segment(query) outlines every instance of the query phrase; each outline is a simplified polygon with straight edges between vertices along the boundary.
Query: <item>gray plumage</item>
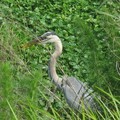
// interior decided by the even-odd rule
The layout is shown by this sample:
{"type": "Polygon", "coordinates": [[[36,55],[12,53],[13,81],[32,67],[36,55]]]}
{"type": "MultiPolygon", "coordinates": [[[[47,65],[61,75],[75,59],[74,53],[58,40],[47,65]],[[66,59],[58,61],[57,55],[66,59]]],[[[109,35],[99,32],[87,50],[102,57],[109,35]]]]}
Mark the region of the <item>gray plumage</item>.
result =
{"type": "Polygon", "coordinates": [[[82,81],[75,79],[77,78],[71,77],[67,77],[63,78],[63,80],[64,82],[62,86],[64,95],[65,95],[66,100],[70,107],[78,110],[80,109],[83,104],[83,108],[84,107],[88,109],[96,106],[95,105],[93,98],[94,100],[93,94],[93,90],[89,88],[88,88],[87,84],[82,82],[82,81]]]}

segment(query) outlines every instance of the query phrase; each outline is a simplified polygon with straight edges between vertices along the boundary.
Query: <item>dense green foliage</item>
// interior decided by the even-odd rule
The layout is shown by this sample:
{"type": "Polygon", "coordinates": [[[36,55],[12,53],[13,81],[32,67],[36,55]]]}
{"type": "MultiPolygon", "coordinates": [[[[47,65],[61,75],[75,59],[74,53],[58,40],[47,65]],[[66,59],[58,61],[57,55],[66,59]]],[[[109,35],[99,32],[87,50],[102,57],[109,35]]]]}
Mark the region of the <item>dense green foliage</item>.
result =
{"type": "Polygon", "coordinates": [[[88,0],[57,0],[59,1],[51,0],[29,0],[4,0],[0,2],[0,64],[0,119],[27,119],[27,120],[31,119],[35,120],[40,119],[72,119],[85,119],[89,118],[94,120],[101,119],[109,120],[115,119],[113,120],[119,119],[120,115],[119,107],[120,103],[119,101],[120,89],[119,90],[120,82],[120,20],[119,16],[120,10],[120,4],[119,0],[108,0],[102,1],[88,0]],[[84,110],[79,116],[77,114],[70,110],[64,99],[62,94],[58,91],[50,80],[47,73],[47,65],[50,55],[49,50],[51,54],[53,50],[53,46],[49,45],[43,46],[40,45],[34,46],[28,49],[22,49],[20,46],[28,41],[29,41],[37,36],[42,34],[46,31],[51,31],[51,30],[56,32],[61,39],[64,47],[63,53],[58,61],[57,70],[59,75],[63,75],[65,74],[75,76],[82,81],[87,82],[96,92],[100,94],[101,98],[100,104],[102,108],[101,112],[98,111],[97,113],[91,112],[86,114],[84,110]]]}

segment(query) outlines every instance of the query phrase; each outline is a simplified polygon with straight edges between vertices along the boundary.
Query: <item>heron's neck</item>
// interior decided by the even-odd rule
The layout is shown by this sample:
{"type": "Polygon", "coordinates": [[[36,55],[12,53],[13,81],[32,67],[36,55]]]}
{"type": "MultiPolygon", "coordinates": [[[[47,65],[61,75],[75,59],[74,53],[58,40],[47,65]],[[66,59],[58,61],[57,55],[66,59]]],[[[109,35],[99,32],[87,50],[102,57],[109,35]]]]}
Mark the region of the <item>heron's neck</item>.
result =
{"type": "Polygon", "coordinates": [[[55,46],[55,51],[51,56],[50,60],[49,69],[50,75],[55,84],[59,87],[61,86],[61,77],[60,79],[56,72],[56,59],[61,55],[62,51],[62,44],[60,39],[58,40],[57,40],[54,42],[55,46]]]}

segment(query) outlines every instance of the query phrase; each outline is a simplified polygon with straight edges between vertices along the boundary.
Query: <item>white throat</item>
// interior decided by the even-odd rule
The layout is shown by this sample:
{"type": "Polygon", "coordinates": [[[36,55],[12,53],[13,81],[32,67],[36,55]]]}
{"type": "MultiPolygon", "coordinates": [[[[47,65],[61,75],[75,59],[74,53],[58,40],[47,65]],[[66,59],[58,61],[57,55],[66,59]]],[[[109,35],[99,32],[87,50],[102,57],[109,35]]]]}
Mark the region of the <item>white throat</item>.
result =
{"type": "Polygon", "coordinates": [[[57,39],[53,39],[52,41],[55,45],[55,51],[52,55],[50,59],[49,69],[50,75],[55,84],[60,88],[62,80],[61,82],[61,80],[57,74],[56,71],[56,59],[61,55],[62,51],[62,44],[60,39],[58,39],[60,38],[56,36],[57,39]]]}

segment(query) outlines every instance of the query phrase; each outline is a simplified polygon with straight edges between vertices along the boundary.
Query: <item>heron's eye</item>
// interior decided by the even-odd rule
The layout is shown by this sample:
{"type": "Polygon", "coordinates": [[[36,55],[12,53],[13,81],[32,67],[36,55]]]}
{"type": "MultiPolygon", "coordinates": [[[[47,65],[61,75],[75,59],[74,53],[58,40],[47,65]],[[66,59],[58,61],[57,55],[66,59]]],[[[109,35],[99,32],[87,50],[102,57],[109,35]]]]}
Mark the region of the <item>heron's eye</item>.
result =
{"type": "Polygon", "coordinates": [[[43,40],[48,39],[46,38],[48,37],[44,36],[40,38],[43,40]]]}

